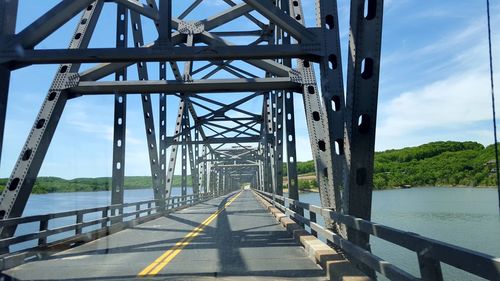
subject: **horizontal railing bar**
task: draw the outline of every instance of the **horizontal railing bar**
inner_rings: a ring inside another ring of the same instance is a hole
[[[413,251],[417,253],[421,253],[428,257],[432,258],[469,272],[487,279],[496,278],[499,276],[500,260],[492,256],[468,249],[432,239],[411,232],[407,232],[350,216],[345,215],[341,215],[330,210],[322,209],[322,216],[328,216],[338,222],[342,223],[352,228],[371,235]]]
[[[292,210],[287,208],[287,213],[289,213],[291,217],[308,226],[310,226],[311,221],[305,217]]]
[[[277,202],[275,202],[274,205],[279,209],[282,211],[286,210],[285,209],[284,205],[281,204]]]
[[[40,215],[12,218],[0,220],[0,227],[30,223],[34,222],[38,222],[42,220],[48,220],[74,216],[78,214],[85,214],[97,212],[107,211],[140,205],[159,202],[159,200],[156,200],[147,200],[135,202],[105,206],[85,209],[73,210],[56,213],[52,213]],[[191,194],[189,195],[177,196],[168,198],[167,200],[183,199],[189,197],[195,196]]]
[[[135,211],[122,214],[123,215],[119,215],[125,218],[132,216],[136,216],[135,215],[144,213],[156,210],[156,207],[153,207],[151,208],[140,210]]]
[[[4,247],[29,241],[37,239],[44,238],[57,234],[64,232],[72,231],[78,227],[83,228],[110,221],[116,218],[124,218],[147,212],[156,210],[156,207],[146,209],[115,215],[89,221],[63,226],[58,228],[48,229],[43,231],[7,238],[0,240],[0,247]]]
[[[102,207],[98,207],[85,209],[66,211],[57,213],[53,213],[23,217],[4,219],[6,220],[0,220],[0,227],[37,222],[44,220],[48,220],[74,216],[78,214],[86,214],[112,210],[146,204],[151,203],[156,203],[158,200],[150,200],[148,201],[142,201],[134,203],[129,203],[113,205]]]
[[[363,262],[367,261],[371,263],[366,265],[370,266],[369,267],[387,276],[394,276],[394,280],[420,280],[407,273],[401,269],[367,251],[363,250],[352,243],[346,240],[330,231],[329,231],[322,226],[302,216],[291,209],[287,208],[286,213],[291,217],[308,226],[326,239],[342,248],[342,243],[347,244],[351,244],[347,246],[355,247],[357,252],[351,257],[358,259]],[[351,254],[351,250],[346,253]],[[378,266],[371,266],[376,265]]]
[[[317,206],[286,198],[284,202],[289,203],[295,207],[330,218],[334,221],[345,225],[353,229],[369,234],[386,241],[405,248],[429,258],[434,259],[478,276],[488,279],[495,279],[499,278],[500,259],[489,255],[422,236],[415,233],[400,230],[361,219],[351,216],[337,213],[329,209],[322,208]],[[293,213],[294,218],[307,225],[319,232],[324,232],[312,227],[314,223],[297,214],[292,210],[287,207],[287,212]],[[260,191],[257,192],[264,195],[263,199],[268,199],[272,194]],[[378,271],[376,267],[371,269]]]
[[[17,244],[37,239],[41,238],[45,238],[53,235],[66,232],[73,231],[76,229],[76,224],[71,224],[73,225],[69,225],[61,227],[28,234],[18,236],[9,238],[7,238],[0,240],[0,247],[6,247],[15,244]]]
[[[7,247],[12,245],[48,237],[57,234],[76,230],[77,228],[82,229],[91,226],[111,221],[112,219],[125,218],[142,214],[142,213],[155,212],[159,207],[153,207],[145,209],[137,210],[130,212],[114,215],[107,216],[103,218],[67,225],[60,227],[17,236],[0,239],[0,247]],[[135,202],[92,208],[40,215],[36,215],[27,217],[14,218],[0,221],[0,227],[4,226],[37,222],[74,216],[126,208],[130,207],[156,203],[160,200],[154,200],[154,199]],[[190,195],[177,196],[166,199],[167,203],[165,212],[168,213],[180,209],[181,207],[190,206],[205,199],[210,198],[210,194],[198,195],[198,201],[195,194],[188,194]],[[181,199],[191,198],[186,200]],[[172,203],[167,202],[172,200]],[[176,199],[177,202],[173,203]]]
[[[325,229],[318,224],[311,221],[310,225],[311,229],[315,231],[320,235],[324,237],[328,240],[342,249],[351,257],[366,265],[372,269],[382,274],[392,280],[402,280],[415,281],[420,279],[415,277],[392,264],[384,260],[364,249],[346,240],[330,231]]]

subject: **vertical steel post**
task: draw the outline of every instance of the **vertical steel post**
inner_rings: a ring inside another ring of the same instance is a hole
[[[331,208],[335,208],[335,201],[333,173],[333,155],[331,151],[329,128],[329,124],[324,114],[323,106],[327,106],[321,102],[321,96],[316,81],[316,75],[312,63],[306,60],[298,59],[298,68],[302,75],[304,81],[303,94],[304,106],[312,152],[316,170],[316,175],[320,192],[321,203],[323,207]],[[290,15],[299,22],[304,25],[304,19],[302,7],[300,0],[295,0],[290,6]],[[329,219],[325,221],[328,228],[331,228],[336,231],[333,224]]]
[[[198,161],[201,163],[200,176],[200,183],[202,190],[202,191],[205,195],[208,191],[207,182],[207,150],[206,145],[203,145],[202,148],[202,156],[200,160]]]
[[[159,0],[159,37],[160,41],[165,41],[169,44],[171,43],[172,31],[172,0]]]
[[[193,149],[193,144],[189,142],[188,147],[188,154],[189,158],[190,170],[192,182],[192,188],[193,192],[196,196],[195,197],[197,198],[199,194],[198,171],[196,159],[197,158],[196,154],[200,151],[197,150],[198,145],[194,145],[195,146]],[[187,137],[188,141],[192,141],[191,129],[190,122],[188,122],[187,131]],[[189,113],[187,117],[189,121]],[[196,132],[194,136],[197,136]]]
[[[298,179],[296,164],[297,159],[296,156],[296,146],[295,123],[294,100],[293,96],[293,92],[287,92],[285,96],[284,103],[285,111],[286,133],[285,137],[287,145],[287,172],[288,190],[289,194],[288,197],[295,200],[299,200]]]
[[[166,141],[167,133],[167,97],[165,93],[161,93],[159,99],[159,123],[160,121],[159,130],[159,155],[160,175],[159,180],[162,197],[164,200],[170,196],[170,189],[167,189],[167,155],[166,151],[168,147],[167,140]],[[159,25],[158,29],[159,35],[159,43],[160,47],[171,47],[171,37],[172,27],[171,23],[172,19],[172,0],[159,0]],[[167,71],[166,62],[160,62],[159,76],[160,80],[167,80]]]
[[[266,192],[273,193],[273,180],[272,176],[273,176],[271,164],[272,163],[271,156],[272,150],[272,146],[273,128],[271,111],[272,103],[270,93],[267,93],[264,98],[265,104],[264,103],[265,109],[265,130],[264,132],[265,136],[264,144],[265,152],[264,177],[265,181],[264,183]]]
[[[217,170],[217,196],[219,196],[223,193],[221,192],[223,185],[223,177],[220,168],[216,168]]]
[[[225,195],[227,192],[227,183],[228,185],[227,178],[227,173],[226,168],[221,168],[222,177],[222,182],[221,195]]]
[[[126,120],[127,98],[126,94],[117,93],[114,97],[114,120],[113,143],[113,163],[112,167],[111,198],[111,205],[123,204],[124,200],[125,153],[126,139]],[[126,48],[128,40],[128,9],[118,3],[117,8],[116,46],[118,48]],[[127,80],[127,68],[125,67],[115,72],[115,81],[123,81]],[[112,209],[112,216],[123,213],[123,209]],[[120,218],[111,220],[111,223],[121,222],[123,218],[121,216]]]
[[[205,152],[203,155],[204,155],[204,160],[206,161],[204,167],[204,177],[205,189],[206,193],[213,194],[213,186],[211,180],[212,179],[211,172],[212,163],[208,161],[211,159],[211,155],[208,154],[207,150],[207,146],[204,146]]]
[[[346,144],[347,175],[344,190],[344,208],[347,214],[367,220],[371,220],[371,209],[373,182],[374,152],[379,78],[381,46],[381,40],[383,13],[383,0],[352,0],[351,5],[351,27],[348,62],[346,113],[346,127],[347,133]],[[369,235],[360,232],[353,229],[348,229],[347,234],[349,240],[362,247],[369,250]]]
[[[167,199],[170,195],[168,193],[168,197],[166,192],[167,164],[167,154],[166,152],[168,147],[167,140],[167,96],[165,93],[161,93],[159,97],[159,116],[160,114],[159,123],[159,157],[160,171],[161,169],[159,180],[162,194],[162,198]],[[166,80],[166,63],[161,61],[160,66],[160,80]]]
[[[15,32],[17,16],[18,4],[18,0],[12,0],[8,1],[0,1],[0,42],[7,42],[12,38]],[[3,142],[7,107],[11,73],[10,69],[4,65],[0,65],[0,164],[2,154]],[[6,46],[4,46],[0,43],[0,49]]]
[[[317,15],[317,24],[321,29],[321,36],[325,49],[322,57],[320,61],[320,73],[323,104],[321,117],[326,118],[329,138],[327,150],[330,154],[332,165],[329,169],[328,175],[332,175],[333,179],[329,181],[333,189],[333,196],[331,196],[328,208],[333,208],[336,212],[341,212],[341,192],[344,180],[345,155],[344,154],[344,118],[345,110],[344,89],[340,42],[340,35],[338,25],[337,0],[319,0]],[[318,118],[313,113],[312,118]],[[340,232],[339,228],[336,232]]]
[[[277,185],[276,162],[276,156],[277,158],[276,151],[275,143],[276,133],[276,119],[275,115],[276,101],[276,96],[277,94],[275,90],[270,93],[270,105],[268,109],[269,117],[270,122],[269,133],[271,137],[269,141],[270,165],[271,187],[271,192],[275,195],[277,191],[276,189]]]
[[[174,145],[171,146],[170,156],[168,168],[167,173],[166,185],[166,189],[165,193],[170,197],[174,176],[175,168],[177,160],[179,137],[182,142],[182,133],[183,119],[185,107],[185,102],[182,98],[179,104],[178,114],[176,119],[175,136],[173,140]],[[172,140],[166,140],[169,142],[166,145],[167,148],[172,142]]]
[[[283,99],[283,91],[277,91],[275,98],[275,104],[274,115],[276,119],[275,122],[275,138],[274,142],[275,150],[275,166],[276,188],[276,194],[282,196],[283,194]]]
[[[203,179],[202,174],[202,167],[200,164],[199,146],[197,142],[194,146],[194,171],[195,175],[194,176],[197,180],[196,184],[197,184],[198,193],[203,193],[202,186]],[[194,133],[195,137],[195,141],[198,142],[199,140],[199,133],[198,129],[195,129]],[[195,120],[195,124],[196,126],[196,122]]]
[[[211,162],[210,164],[208,178],[210,188],[210,192],[213,197],[217,196],[216,195],[216,183],[215,181],[216,177],[216,173],[214,169],[214,167]]]
[[[184,109],[182,115],[182,124],[181,141],[182,139],[181,148],[181,188],[182,196],[188,195],[187,194],[187,147],[186,143],[187,139],[187,128],[189,120],[187,105],[182,109]],[[187,103],[185,99],[183,103]]]
[[[296,142],[295,127],[294,96],[294,92],[284,92],[284,96],[282,102],[285,112],[284,116],[285,120],[285,137],[287,149],[287,174],[288,198],[299,200],[298,179],[296,164]],[[288,0],[281,0],[281,8],[286,14],[290,14],[290,6],[292,3]],[[291,39],[289,34],[282,31],[281,35],[282,37],[282,44],[285,46],[291,44]],[[283,59],[283,63],[285,66],[292,67],[292,59]],[[303,209],[298,208],[294,208],[294,211],[303,216],[304,214]]]
[[[162,210],[164,210],[165,202],[162,197],[163,192],[161,191],[160,184],[160,175],[161,171],[158,159],[158,149],[156,141],[152,103],[150,94],[141,94],[142,106],[143,110],[146,135],[148,146],[148,150],[154,196],[155,200],[157,200],[157,206]],[[137,12],[131,11],[131,19],[134,42],[135,47],[140,47],[144,45],[144,42],[141,17]],[[149,76],[146,62],[138,62],[137,65],[139,80],[148,80]]]

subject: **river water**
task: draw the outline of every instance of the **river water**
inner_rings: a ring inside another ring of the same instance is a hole
[[[379,191],[373,192],[373,199],[372,220],[375,222],[443,241],[492,255],[500,258],[500,219],[497,198],[497,193],[496,189],[474,188],[414,188],[410,189]],[[59,193],[30,196],[24,215],[29,215],[50,213],[109,205],[110,199],[110,192],[95,192]],[[371,241],[373,253],[415,275],[419,276],[416,254],[407,250],[375,238]],[[125,202],[132,202],[153,199],[153,194],[149,188],[139,190],[125,190]],[[443,271],[447,280],[480,280],[463,272],[443,265]],[[318,193],[301,193],[300,200],[320,206]],[[173,188],[172,192],[174,196],[180,194],[180,189]],[[18,233],[28,230],[20,228]],[[64,225],[64,220],[59,223]]]

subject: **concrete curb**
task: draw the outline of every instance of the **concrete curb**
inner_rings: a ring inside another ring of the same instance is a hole
[[[372,280],[358,269],[351,263],[322,241],[309,233],[293,220],[289,218],[278,209],[264,199],[254,191],[254,195],[265,209],[269,211],[286,230],[293,235],[294,239],[302,245],[310,258],[321,266],[327,273],[328,280],[343,281],[365,281]]]

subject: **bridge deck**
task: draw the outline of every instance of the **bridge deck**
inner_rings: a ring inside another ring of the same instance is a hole
[[[247,190],[238,193],[211,200],[155,220],[134,227],[57,254],[45,260],[30,262],[4,272],[7,276],[20,280],[90,280],[99,279],[114,280],[139,278],[144,279],[198,279],[227,278],[231,279],[279,280],[283,279],[322,280],[325,274],[316,264],[307,257],[304,251],[276,221],[259,205],[251,191]]]

